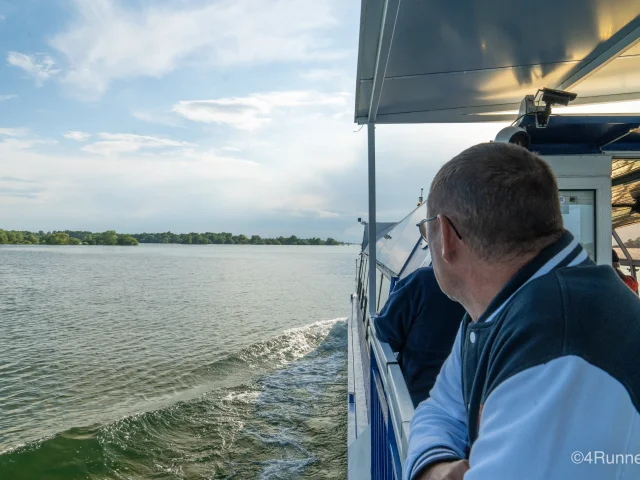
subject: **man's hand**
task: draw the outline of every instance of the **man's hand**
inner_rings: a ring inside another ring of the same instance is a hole
[[[463,480],[464,475],[470,468],[468,460],[462,460],[437,463],[429,467],[421,473],[421,475],[415,480]]]

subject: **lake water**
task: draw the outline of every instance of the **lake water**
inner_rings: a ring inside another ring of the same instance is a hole
[[[1,246],[0,251],[0,479],[57,479],[344,478],[346,474],[346,317],[349,295],[354,289],[356,247],[143,245],[136,247],[96,247]]]

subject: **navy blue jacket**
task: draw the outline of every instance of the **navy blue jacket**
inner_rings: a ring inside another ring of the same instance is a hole
[[[611,267],[595,265],[570,233],[566,232],[558,242],[544,250],[509,281],[476,322],[465,316],[450,356],[445,363],[428,400],[420,404],[412,418],[404,479],[417,478],[422,470],[436,462],[469,458],[470,470],[464,474],[465,480],[564,480],[639,479],[640,475],[640,374],[637,363],[640,346],[640,300],[619,279]]]
[[[374,321],[379,340],[389,343],[393,351],[399,352],[398,360],[415,406],[427,398],[439,372],[450,352],[465,311],[460,304],[449,299],[441,290],[436,280],[432,267],[424,267],[417,270],[396,284],[381,312]]]

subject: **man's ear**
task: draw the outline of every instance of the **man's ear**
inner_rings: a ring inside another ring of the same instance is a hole
[[[440,229],[442,241],[442,257],[445,262],[450,263],[452,262],[456,255],[457,241],[457,235],[453,229],[451,224],[443,215],[438,215],[438,220],[440,225]]]

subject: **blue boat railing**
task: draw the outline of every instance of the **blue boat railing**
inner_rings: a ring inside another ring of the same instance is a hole
[[[383,480],[392,479],[400,480],[402,476],[402,470],[407,453],[410,422],[414,412],[413,404],[398,362],[388,343],[382,342],[377,338],[374,325],[370,325],[368,329],[369,333],[370,359],[370,395],[371,449],[371,478]]]
[[[358,325],[357,342],[358,340],[362,369],[369,374],[363,375],[368,421],[370,428],[370,478],[378,480],[401,480],[402,470],[407,451],[410,422],[414,412],[413,404],[398,362],[389,344],[381,341],[377,338],[375,328],[368,319],[363,319],[363,310],[359,309],[358,314],[355,319]],[[357,305],[361,304],[355,294],[351,300]]]

